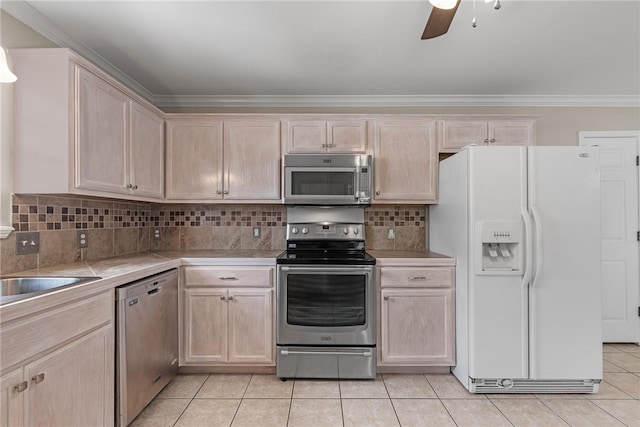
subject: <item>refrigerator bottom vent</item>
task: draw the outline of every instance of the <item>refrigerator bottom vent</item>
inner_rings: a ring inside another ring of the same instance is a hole
[[[598,393],[600,380],[538,380],[516,379],[475,379],[471,378],[469,391],[475,393]]]

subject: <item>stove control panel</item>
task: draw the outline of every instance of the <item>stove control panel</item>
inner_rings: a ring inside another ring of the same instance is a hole
[[[364,240],[364,224],[332,223],[303,223],[299,224],[295,224],[287,224],[287,229],[286,240],[293,240]]]

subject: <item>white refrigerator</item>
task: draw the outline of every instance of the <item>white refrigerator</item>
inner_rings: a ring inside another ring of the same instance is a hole
[[[451,371],[471,393],[597,393],[602,374],[599,153],[597,147],[524,147],[470,146],[439,163],[439,204],[429,208],[429,250],[456,257],[456,364]]]

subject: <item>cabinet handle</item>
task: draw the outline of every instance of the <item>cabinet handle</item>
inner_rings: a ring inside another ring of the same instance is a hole
[[[132,184],[128,184],[127,183],[126,188],[131,189],[132,188]]]
[[[380,191],[376,191],[375,195],[376,193],[376,195],[380,195]]]
[[[41,374],[34,375],[31,379],[37,384],[41,383],[45,378],[45,373],[39,373]]]
[[[227,276],[223,277],[219,277],[219,280],[238,280],[237,277],[233,276]]]
[[[224,296],[220,296],[220,299],[223,301],[227,300],[226,299],[226,297]]]
[[[428,279],[425,277],[427,276],[410,276],[408,279],[408,280],[413,281],[422,280],[420,281]]]
[[[335,144],[331,143],[333,144],[328,144],[329,149],[330,148],[335,147]]]
[[[490,141],[490,143],[495,143],[496,141],[495,137],[494,139],[493,137]]]
[[[228,190],[224,190],[223,193],[223,194],[227,195],[225,194],[229,194],[229,191]]]
[[[390,300],[389,299],[389,296],[385,296],[384,299],[386,301]]]
[[[229,301],[233,301],[234,299],[234,297],[233,296],[229,296],[228,299]]]
[[[328,144],[321,144],[322,149],[323,148],[327,148],[328,146]]]
[[[28,388],[28,382],[26,381],[24,381],[14,386],[14,390],[19,393],[22,392]]]
[[[132,188],[133,189],[135,190],[139,188],[138,187],[137,185],[133,185]]]
[[[219,195],[223,193],[222,192],[221,190],[217,190],[216,193],[217,194]]]

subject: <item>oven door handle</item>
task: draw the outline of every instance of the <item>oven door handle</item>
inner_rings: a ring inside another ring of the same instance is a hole
[[[284,266],[280,265],[279,268],[281,272],[302,272],[312,274],[328,274],[335,273],[348,275],[349,274],[355,275],[365,273],[372,273],[374,270],[374,266],[368,266],[352,265],[343,268],[308,266],[300,266],[294,267]]]
[[[280,350],[280,354],[283,356],[294,355],[320,355],[343,356],[354,356],[371,357],[373,353],[369,350],[359,352],[348,352],[326,351],[314,351],[284,350]]]

